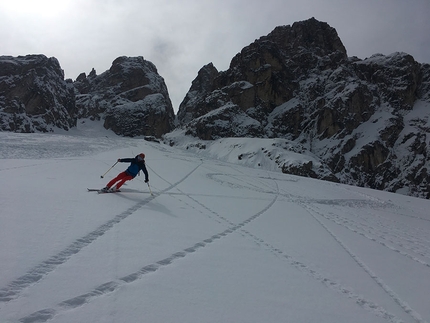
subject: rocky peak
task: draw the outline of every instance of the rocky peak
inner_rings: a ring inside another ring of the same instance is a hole
[[[16,57],[8,56],[1,56],[2,69],[0,71],[0,76],[6,76],[20,74],[25,74],[29,72],[29,71],[33,71],[39,74],[43,73],[45,70],[49,70],[50,72],[55,74],[59,77],[64,79],[64,71],[62,70],[58,61],[54,56],[49,58],[44,55],[28,55],[26,56],[20,56]]]
[[[110,69],[99,75],[92,72],[87,78],[81,77],[76,80],[74,84],[78,91],[76,103],[80,113],[81,118],[103,119],[105,128],[111,129],[119,135],[132,136],[152,136],[159,137],[173,129],[175,116],[164,79],[159,75],[154,64],[141,57],[130,57],[122,56],[114,60]]]
[[[215,78],[218,74],[218,71],[211,62],[200,69],[196,78],[192,82],[192,84],[189,90],[181,104],[178,113],[178,118],[181,122],[183,124],[187,123],[192,120],[205,114],[211,110],[211,109],[206,108],[200,104],[202,100],[207,95],[213,90],[213,83]]]
[[[55,57],[49,58],[43,55],[29,55],[16,57],[0,56],[0,130],[21,132],[52,131],[55,127],[67,130],[77,125],[77,119],[82,118],[103,119],[105,127],[120,135],[131,136],[152,136],[159,137],[173,129],[175,117],[166,85],[163,78],[158,74],[155,65],[141,57],[119,57],[114,60],[110,69],[99,76],[93,68],[88,76],[82,72],[74,82],[70,80],[64,80],[64,73]]]
[[[375,55],[364,60],[349,57],[335,29],[313,18],[288,26],[281,26],[242,49],[232,60],[228,70],[211,74],[212,84],[203,88],[193,87],[180,107],[178,117],[187,134],[206,140],[228,137],[280,138],[291,141],[290,147],[298,146],[302,151],[319,159],[316,163],[290,167],[287,161],[277,161],[283,172],[321,178],[318,174],[324,173],[324,177],[334,181],[392,191],[406,192],[412,195],[430,198],[430,159],[428,138],[430,114],[430,69],[428,65],[418,63],[408,54]],[[316,165],[330,171],[319,172]],[[195,83],[201,82],[197,76]]]
[[[321,65],[325,60],[337,64],[347,59],[347,52],[335,29],[331,27],[326,23],[318,21],[314,18],[308,20],[294,23],[291,27],[290,25],[276,27],[273,31],[266,36],[263,36],[245,48],[233,58],[230,65],[230,69],[237,69],[249,72],[249,67],[254,69],[259,69],[267,65],[269,65],[276,70],[280,70],[282,66],[294,69],[299,68],[303,66],[309,69],[309,67],[319,67],[321,70]]]
[[[290,49],[290,55],[295,52],[299,52],[304,49],[313,52],[320,57],[327,56],[337,52],[340,52],[345,60],[347,57],[347,52],[342,42],[337,33],[336,29],[330,26],[327,23],[319,21],[314,18],[312,18],[305,21],[295,22],[292,26],[280,27],[275,28],[267,37],[273,39],[275,43],[282,44],[282,36],[285,49]]]
[[[20,132],[51,131],[55,127],[67,130],[76,125],[76,118],[77,114],[74,103],[75,100],[73,86],[64,80],[64,73],[57,59],[53,57],[49,58],[43,55],[29,55],[20,57],[0,56],[0,130]]]
[[[178,112],[178,119],[181,124],[185,124],[194,118],[199,117],[222,106],[230,100],[242,110],[248,111],[249,116],[262,119],[263,126],[269,114],[278,106],[292,99],[299,88],[299,81],[307,77],[314,70],[320,71],[334,68],[347,61],[346,50],[337,34],[336,30],[325,23],[312,18],[292,25],[276,27],[271,33],[266,36],[261,37],[245,48],[233,58],[227,71],[217,73],[215,67],[211,66],[208,81],[212,80],[211,85],[207,84],[204,90],[199,91],[195,86],[191,88],[181,105]],[[212,95],[207,95],[207,89],[219,89]],[[199,75],[192,83],[200,84],[201,76]],[[206,66],[201,71],[207,71],[210,67]]]

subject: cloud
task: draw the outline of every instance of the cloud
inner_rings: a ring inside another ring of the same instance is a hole
[[[20,11],[10,5],[0,4],[0,55],[21,55],[40,53],[58,58],[67,78],[75,79],[81,72],[89,73],[93,67],[99,74],[110,68],[112,61],[119,56],[142,56],[155,64],[160,75],[165,79],[176,111],[198,71],[205,64],[213,62],[218,70],[227,70],[233,56],[256,39],[267,34],[279,25],[286,25],[313,17],[326,22],[336,29],[350,56],[368,57],[376,53],[388,54],[397,51],[409,52],[417,61],[430,63],[430,20],[430,2],[426,0],[294,0],[183,0],[179,1],[163,0],[67,0],[59,1],[39,0],[37,9]],[[34,4],[34,0],[13,0],[20,6]]]

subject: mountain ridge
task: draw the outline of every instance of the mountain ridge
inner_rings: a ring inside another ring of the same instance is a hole
[[[218,71],[212,63],[203,66],[198,72],[175,117],[164,81],[153,64],[140,57],[118,57],[109,70],[99,75],[93,70],[87,77],[83,72],[75,81],[65,79],[61,69],[45,75],[56,75],[56,87],[48,87],[50,97],[65,97],[76,105],[69,112],[57,113],[57,107],[48,104],[42,114],[50,116],[59,114],[63,121],[52,122],[50,118],[41,119],[40,114],[33,116],[19,96],[0,101],[1,131],[51,131],[56,127],[67,130],[75,126],[79,119],[103,120],[104,127],[124,136],[151,136],[164,139],[171,145],[180,145],[182,135],[190,136],[195,142],[238,137],[261,138],[277,138],[286,151],[299,151],[314,158],[301,164],[278,158],[277,165],[282,172],[408,194],[430,199],[429,157],[430,109],[430,65],[417,63],[412,56],[405,53],[377,54],[363,60],[348,56],[336,30],[324,22],[312,18],[290,25],[276,27],[271,33],[256,40],[233,57],[228,71]],[[0,93],[23,93],[34,97],[39,92],[28,87],[20,78],[22,68],[13,70],[4,68],[11,57],[1,57],[0,68],[15,76],[14,82],[3,73],[0,77]],[[201,148],[209,144],[193,143]],[[51,60],[42,56],[41,61]],[[274,158],[268,153],[265,158]],[[14,111],[11,106],[19,107]]]
[[[232,137],[279,138],[289,141],[288,146],[317,157],[319,162],[291,166],[288,160],[278,166],[284,172],[392,191],[406,190],[411,194],[429,198],[430,189],[428,143],[430,113],[428,65],[417,63],[412,56],[405,53],[394,53],[388,56],[376,54],[364,60],[353,57],[349,58],[335,30],[326,24],[311,19],[291,26],[277,27],[272,33],[257,40],[245,48],[233,58],[229,70],[213,74],[212,86],[205,85],[200,92],[194,90],[199,88],[199,76],[193,82],[193,86],[179,108],[178,117],[185,134],[204,140]],[[198,75],[209,75],[215,68],[206,64]],[[322,164],[332,172],[328,175],[320,170]]]

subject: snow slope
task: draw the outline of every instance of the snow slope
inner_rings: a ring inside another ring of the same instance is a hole
[[[124,139],[89,127],[71,134],[22,134],[0,133],[0,322],[57,322],[328,322],[430,322],[430,201],[421,199],[286,175],[268,170],[251,168],[140,139]],[[120,157],[132,157],[141,152],[146,154],[153,197],[148,192],[148,187],[140,176],[127,184],[121,193],[100,195],[86,191],[86,187],[100,187],[128,165],[119,163],[102,180],[100,176]],[[227,157],[229,152],[218,152]]]

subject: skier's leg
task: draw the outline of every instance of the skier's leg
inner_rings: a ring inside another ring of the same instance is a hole
[[[128,175],[124,172],[122,172],[120,173],[107,184],[106,186],[108,189],[112,187],[115,183],[119,181],[125,176],[126,176]]]
[[[133,179],[133,177],[127,174],[124,174],[126,175],[122,177],[120,181],[116,184],[116,188],[117,190],[120,189],[120,188],[125,182]]]

